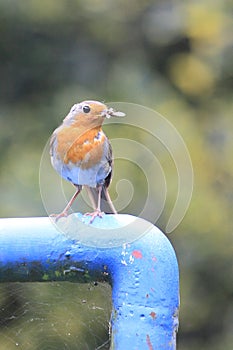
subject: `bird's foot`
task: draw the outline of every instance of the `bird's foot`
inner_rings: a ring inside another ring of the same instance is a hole
[[[68,212],[67,211],[63,211],[59,214],[50,214],[49,217],[51,217],[55,219],[55,222],[57,222],[60,218],[65,217],[69,216],[68,215]]]
[[[104,214],[105,213],[100,211],[100,210],[97,209],[93,212],[88,212],[83,215],[86,216],[91,216],[90,222],[89,222],[90,224],[93,223],[94,219],[97,217],[98,217],[102,218]]]

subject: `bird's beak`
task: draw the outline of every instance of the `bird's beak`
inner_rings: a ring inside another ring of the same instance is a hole
[[[108,108],[107,110],[103,111],[102,115],[104,115],[102,116],[108,118],[113,117],[124,117],[125,115],[125,113],[118,111],[116,111],[112,108]]]

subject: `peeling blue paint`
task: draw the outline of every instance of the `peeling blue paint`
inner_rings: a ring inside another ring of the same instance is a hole
[[[0,281],[44,281],[69,279],[79,281],[99,280],[104,279],[112,283],[112,296],[113,306],[111,323],[112,327],[112,349],[123,350],[127,349],[134,350],[138,349],[143,350],[176,349],[176,333],[178,325],[179,291],[179,277],[177,261],[173,248],[164,234],[157,228],[144,220],[127,215],[105,215],[102,219],[97,217],[91,226],[83,219],[82,214],[72,214],[68,218],[59,220],[61,224],[57,226],[48,218],[28,218],[0,219]]]

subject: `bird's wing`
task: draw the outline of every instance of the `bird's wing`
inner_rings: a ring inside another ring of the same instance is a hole
[[[106,157],[108,163],[111,169],[111,170],[105,179],[104,186],[107,188],[110,184],[112,178],[113,166],[113,162],[112,147],[108,139],[107,138],[108,150]]]

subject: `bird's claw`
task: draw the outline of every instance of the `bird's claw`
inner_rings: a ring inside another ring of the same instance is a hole
[[[50,214],[49,217],[51,217],[55,219],[55,223],[56,222],[61,218],[63,217],[63,218],[68,216],[68,213],[64,211],[59,214]]]
[[[89,222],[90,224],[93,223],[94,219],[97,217],[103,218],[104,212],[99,211],[101,210],[96,210],[93,212],[88,212],[83,215],[86,216],[91,216],[90,222]]]

